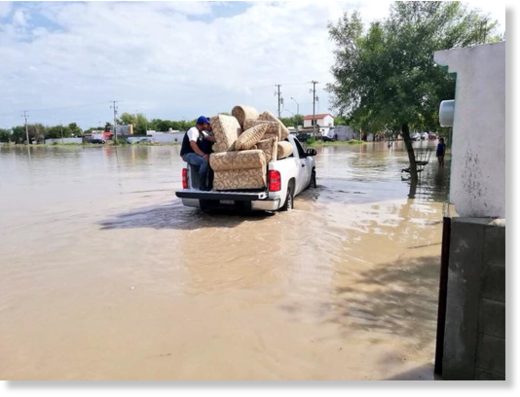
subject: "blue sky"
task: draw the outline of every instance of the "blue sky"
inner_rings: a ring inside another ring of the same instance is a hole
[[[378,2],[377,6],[370,2],[348,1],[220,2],[0,2],[0,127],[5,128],[22,123],[21,112],[28,110],[30,121],[48,125],[76,121],[85,129],[111,119],[110,100],[118,99],[120,112],[142,112],[149,118],[192,119],[201,114],[211,115],[231,109],[235,104],[250,104],[261,110],[276,111],[275,83],[281,84],[284,101],[283,116],[290,116],[299,104],[300,113],[312,112],[311,80],[318,80],[319,112],[329,111],[328,96],[323,86],[331,81],[330,68],[333,62],[333,43],[328,39],[327,23],[338,19],[344,11],[358,9],[366,22],[384,18],[388,11],[388,2]],[[504,23],[502,3],[476,2],[476,6]]]

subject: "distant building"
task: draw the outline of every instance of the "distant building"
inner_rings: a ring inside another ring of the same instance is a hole
[[[304,123],[303,127],[311,127],[315,125],[320,126],[318,127],[330,128],[334,126],[334,118],[331,114],[327,113],[326,114],[322,114],[308,115],[304,116]]]
[[[152,142],[157,143],[181,143],[185,133],[183,132],[172,130],[168,132],[163,132],[152,130],[147,130],[147,136],[151,138]]]
[[[334,138],[340,141],[345,141],[357,139],[360,139],[359,132],[357,132],[352,128],[348,126],[336,126],[332,129],[331,130],[332,135],[333,133]]]
[[[117,135],[126,136],[133,135],[133,125],[131,124],[127,125],[117,125],[116,128]],[[112,126],[110,130],[112,131]]]

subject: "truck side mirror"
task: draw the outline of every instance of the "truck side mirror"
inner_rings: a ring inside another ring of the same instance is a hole
[[[317,155],[317,153],[315,149],[309,148],[308,150],[307,148],[306,155],[309,156],[313,156]]]

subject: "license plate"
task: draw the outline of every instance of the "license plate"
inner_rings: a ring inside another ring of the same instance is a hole
[[[222,204],[229,205],[234,205],[234,201],[232,200],[220,200],[221,205]]]

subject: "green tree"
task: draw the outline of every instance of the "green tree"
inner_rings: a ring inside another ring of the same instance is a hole
[[[332,68],[334,82],[327,87],[331,93],[333,106],[353,121],[353,126],[365,131],[374,132],[386,130],[401,131],[408,153],[412,183],[418,183],[417,170],[410,135],[410,128],[423,128],[438,129],[437,111],[440,100],[454,97],[454,77],[433,62],[433,51],[460,46],[465,46],[500,40],[494,33],[496,22],[474,11],[466,9],[460,2],[417,2],[395,2],[391,7],[390,15],[384,22],[373,22],[365,32],[359,14],[355,12],[349,17],[347,13],[334,25],[329,24],[329,34],[337,46],[335,53],[336,61]]]
[[[280,120],[285,126],[290,127],[288,126],[295,127],[299,125],[303,125],[303,116],[298,114],[296,114],[290,117],[284,117],[280,118]]]
[[[36,143],[40,143],[44,142],[46,129],[41,123],[37,123],[33,124],[28,124],[28,133],[30,141],[35,141]],[[24,141],[25,139],[25,127],[21,127],[24,129],[23,131]]]
[[[12,128],[12,131],[11,140],[16,143],[23,143],[25,140],[25,127],[23,126],[16,126]]]
[[[135,129],[134,133],[140,135],[146,135],[146,132],[148,128],[148,121],[146,117],[141,113],[137,113],[135,118],[135,122],[134,129]]]
[[[171,126],[171,122],[168,120],[157,119],[153,119],[150,123],[151,129],[163,132],[168,131]]]
[[[132,125],[134,130],[134,134],[141,135],[146,135],[146,132],[149,127],[152,127],[152,125],[142,113],[132,114],[125,112],[120,116],[119,123],[127,125]],[[164,127],[162,124],[161,126],[163,129]]]
[[[0,129],[0,142],[10,142],[11,136],[11,131],[6,129]]]
[[[54,126],[48,127],[47,126],[45,134],[45,138],[50,139],[52,139],[61,138],[64,128],[62,125],[58,125]]]
[[[68,136],[73,136],[78,137],[83,135],[83,132],[81,128],[74,122],[68,124],[68,132],[67,130]]]
[[[135,125],[136,123],[136,117],[129,113],[125,112],[123,113],[122,113],[119,119],[119,123],[127,125],[131,125],[129,124]]]

